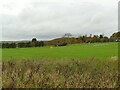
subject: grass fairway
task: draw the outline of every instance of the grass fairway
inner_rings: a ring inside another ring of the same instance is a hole
[[[93,57],[98,58],[104,58],[113,57],[118,55],[118,43],[94,43],[90,44],[79,44],[71,45],[60,47],[45,47],[29,48],[24,48],[8,49],[2,49],[2,56],[3,60],[7,60],[11,58],[18,59],[27,58],[31,59],[36,58],[89,58]]]

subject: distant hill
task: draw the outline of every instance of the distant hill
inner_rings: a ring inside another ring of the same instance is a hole
[[[2,41],[2,43],[17,43],[22,42],[27,43],[25,42],[29,42],[31,41],[26,41],[22,40],[24,41]]]

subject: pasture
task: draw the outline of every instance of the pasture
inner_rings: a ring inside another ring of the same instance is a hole
[[[8,49],[3,49],[2,52],[2,56],[3,60],[7,60],[11,58],[18,59],[24,59],[29,58],[27,59],[44,58],[92,58],[90,57],[99,58],[104,58],[113,57],[118,55],[118,43],[93,43],[91,44],[76,44],[65,46],[60,47],[48,46],[44,47],[30,48],[24,48]]]
[[[90,44],[75,44],[66,46],[58,47],[51,46],[32,48],[24,48],[6,49],[2,49],[2,56],[3,60],[2,69],[2,76],[3,88],[117,88],[119,84],[118,81],[118,57],[117,59],[118,51],[118,43],[92,43]]]

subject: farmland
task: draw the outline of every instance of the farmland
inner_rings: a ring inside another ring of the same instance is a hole
[[[32,58],[90,58],[88,57],[102,58],[113,57],[118,55],[118,43],[94,43],[90,44],[75,44],[62,47],[47,46],[47,47],[31,48],[22,48],[8,49],[4,49],[3,48],[2,53],[3,57],[2,55],[3,60],[7,60],[11,58],[19,59]]]
[[[76,44],[58,47],[50,46],[43,47],[27,48],[22,48],[6,49],[2,49],[3,65],[2,63],[3,69],[3,73],[2,71],[3,77],[3,87],[6,88],[57,88],[116,88],[118,85],[118,81],[117,83],[118,77],[118,57],[117,59],[118,53],[118,43],[114,42],[115,43],[101,43],[81,44]]]

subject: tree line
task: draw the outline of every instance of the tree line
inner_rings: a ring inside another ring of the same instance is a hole
[[[94,35],[90,34],[89,36],[85,35],[84,35],[77,37],[72,37],[72,34],[70,33],[66,33],[62,38],[58,38],[50,41],[46,44],[49,45],[54,45],[58,46],[61,45],[62,47],[62,44],[66,45],[66,43],[69,44],[84,43],[89,43],[104,42],[113,42],[120,41],[120,32],[116,32],[118,33],[113,33],[108,39],[108,37],[103,35],[103,34],[98,35]]]
[[[2,48],[19,48],[34,47],[40,47],[52,45],[57,46],[66,46],[68,44],[84,43],[89,43],[104,42],[113,42],[120,41],[120,32],[115,32],[117,33],[113,33],[108,39],[108,37],[103,35],[104,34],[98,35],[94,35],[90,34],[89,36],[85,35],[77,37],[72,37],[72,34],[71,33],[67,33],[61,38],[57,38],[53,40],[49,41],[37,41],[36,37],[35,39],[34,37],[31,41],[27,42],[23,42],[15,43],[16,42],[12,43],[2,43]]]
[[[12,43],[2,43],[2,48],[20,48],[33,47],[43,47],[44,46],[44,42],[42,41],[37,41],[36,37],[35,39],[34,37],[31,42],[24,42],[14,43],[16,42]]]

